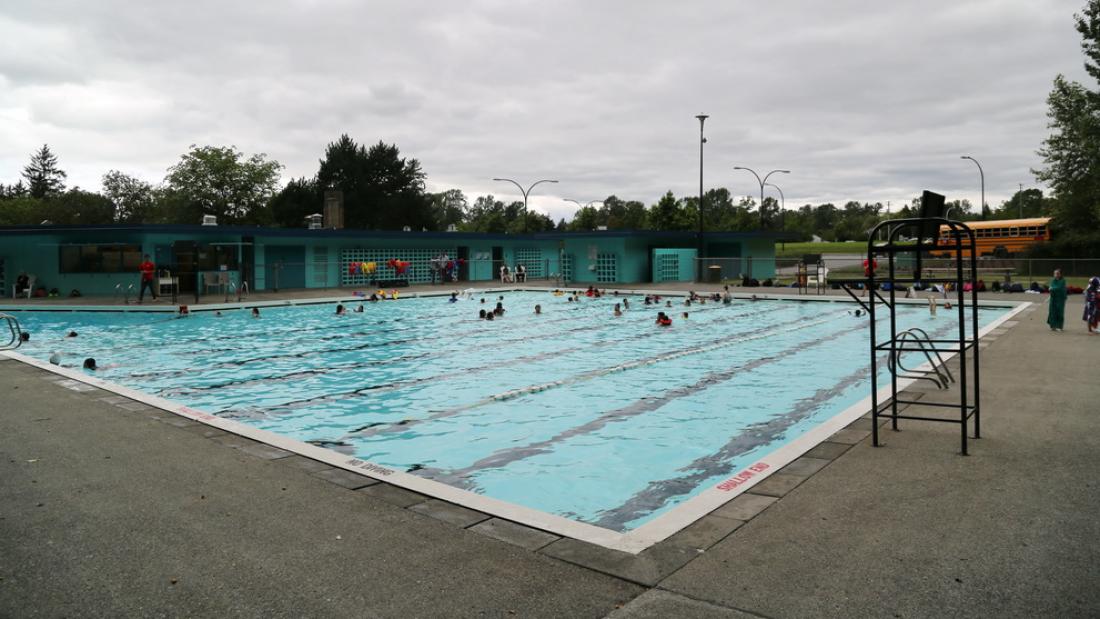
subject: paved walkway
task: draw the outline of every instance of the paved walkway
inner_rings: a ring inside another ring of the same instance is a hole
[[[492,523],[462,520],[454,511],[403,508],[416,500],[376,485],[359,487],[315,462],[256,445],[86,386],[71,384],[12,360],[0,364],[0,616],[361,616],[721,617],[1095,616],[1100,613],[1100,509],[1096,361],[1100,356],[1100,337],[1087,337],[1077,318],[1080,300],[1069,303],[1070,331],[1057,334],[1047,331],[1041,306],[983,348],[983,439],[971,443],[971,457],[959,457],[956,426],[911,422],[883,435],[886,446],[872,449],[864,433],[836,438],[801,460],[821,470],[810,476],[777,476],[711,519],[727,528],[696,530],[690,538],[702,551],[683,552],[687,541],[649,558],[649,572],[614,554],[584,557],[596,551],[565,539],[545,545],[499,533],[508,543],[473,531]]]

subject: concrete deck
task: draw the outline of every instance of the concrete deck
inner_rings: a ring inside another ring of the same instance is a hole
[[[870,447],[868,421],[857,422],[776,475],[679,534],[635,557],[516,526],[383,484],[369,483],[308,459],[236,437],[19,363],[0,362],[0,616],[511,616],[586,617],[1021,616],[1096,616],[1100,611],[1100,510],[1096,362],[1100,357],[1100,337],[1088,337],[1076,319],[1080,297],[1067,307],[1069,332],[1055,334],[1046,329],[1043,305],[1018,317],[1019,325],[993,333],[983,351],[983,439],[971,442],[971,456],[959,457],[957,426],[903,421],[902,432],[883,432],[884,448]]]

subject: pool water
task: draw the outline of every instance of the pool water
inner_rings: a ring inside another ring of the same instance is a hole
[[[480,494],[620,532],[633,530],[792,440],[869,395],[867,316],[855,317],[850,303],[736,300],[729,305],[713,302],[684,306],[682,298],[671,298],[673,308],[644,306],[642,296],[583,298],[575,304],[543,292],[507,292],[451,303],[444,296],[364,304],[364,311],[335,316],[335,303],[262,309],[259,319],[244,310],[196,313],[182,320],[162,313],[76,312],[16,312],[32,339],[19,352],[44,360],[59,351],[63,364],[78,367],[86,356],[103,366],[96,376],[228,418]],[[898,328],[922,327],[935,336],[949,337],[957,330],[956,313],[943,311],[933,318],[923,306],[898,306]],[[491,310],[502,293],[506,315],[491,322],[478,319],[479,309]],[[1005,313],[1004,307],[979,311],[982,326]],[[674,317],[671,328],[653,324],[658,309]],[[628,297],[630,306],[620,318],[612,316],[612,307]],[[889,380],[881,357],[881,377]]]

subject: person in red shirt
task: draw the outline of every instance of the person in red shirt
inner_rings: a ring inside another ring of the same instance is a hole
[[[139,266],[139,270],[141,274],[141,280],[138,303],[142,302],[145,289],[148,287],[154,300],[158,299],[154,283],[155,265],[151,260],[149,254],[144,254],[144,260]]]

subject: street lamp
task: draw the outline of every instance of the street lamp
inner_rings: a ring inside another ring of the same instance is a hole
[[[534,187],[542,183],[558,183],[557,180],[544,179],[536,181],[525,190],[517,181],[506,178],[493,178],[492,181],[503,182],[509,182],[515,185],[522,193],[524,200],[523,229],[523,233],[527,234],[527,203],[529,194]]]
[[[772,187],[778,191],[781,197],[781,228],[785,233],[785,197],[780,187],[772,183],[767,183],[766,186]],[[781,242],[781,248],[785,250],[785,237]]]
[[[700,123],[700,156],[699,179],[698,220],[698,232],[697,269],[697,275],[696,280],[701,282],[702,278],[703,259],[705,253],[704,236],[704,224],[703,211],[704,207],[703,203],[704,199],[703,178],[704,145],[707,141],[703,133],[705,121],[709,116],[705,114],[700,114],[696,116]]]
[[[961,156],[960,159],[967,159],[973,161],[978,167],[980,173],[981,187],[981,198],[980,213],[984,214],[985,205],[984,190],[984,171],[980,163],[974,158],[970,156]]]
[[[790,173],[790,170],[783,170],[779,169],[768,172],[762,179],[753,169],[745,167],[735,166],[733,170],[745,170],[751,172],[756,178],[760,186],[760,206],[761,228],[764,228],[764,187],[767,180],[773,173]]]

